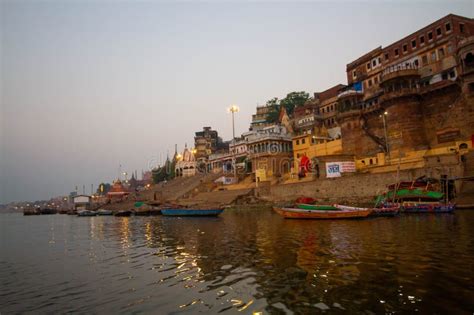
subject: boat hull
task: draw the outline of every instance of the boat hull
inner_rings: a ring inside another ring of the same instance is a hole
[[[429,203],[427,204],[425,203],[408,203],[406,202],[402,204],[402,211],[406,213],[450,213],[454,211],[455,209],[455,205],[453,204]]]
[[[223,212],[223,209],[161,209],[161,214],[165,216],[217,216]]]
[[[364,218],[368,216],[372,213],[372,209],[356,210],[329,210],[325,211],[319,210],[306,210],[295,208],[281,208],[273,207],[274,211],[285,218],[292,219],[305,219],[328,220],[339,219],[349,219]]]

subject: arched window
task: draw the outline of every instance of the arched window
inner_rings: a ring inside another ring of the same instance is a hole
[[[464,59],[464,62],[465,66],[470,67],[474,67],[474,57],[473,53],[469,52]]]
[[[468,147],[467,143],[462,143],[459,145],[459,149],[468,149]]]
[[[373,165],[373,159],[370,159],[369,161],[370,165]]]

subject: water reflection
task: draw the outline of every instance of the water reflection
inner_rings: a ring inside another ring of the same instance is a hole
[[[0,267],[0,281],[5,284],[0,289],[0,312],[124,312],[197,313],[243,312],[284,313],[313,313],[320,310],[381,313],[396,312],[466,312],[474,309],[472,265],[474,261],[474,212],[460,211],[454,215],[426,216],[407,216],[356,221],[312,221],[284,220],[267,209],[226,211],[220,218],[190,218],[144,217],[120,218],[109,217],[81,218],[66,216],[44,216],[29,218],[5,214],[0,222],[4,236],[1,244]]]

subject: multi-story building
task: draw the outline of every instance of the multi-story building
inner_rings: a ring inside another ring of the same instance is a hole
[[[256,114],[252,115],[252,120],[250,128],[250,130],[259,130],[269,126],[273,124],[270,122],[268,122],[267,117],[269,113],[272,109],[272,108],[273,107],[264,105],[265,106],[257,106],[256,110]]]
[[[272,125],[259,130],[250,131],[242,135],[247,143],[248,157],[251,162],[252,172],[257,172],[259,178],[265,178],[278,177],[290,171],[291,169],[292,146],[291,135],[287,132],[286,128],[280,125]]]
[[[203,131],[195,132],[195,151],[196,149],[195,157],[197,161],[206,161],[210,155],[216,152],[221,150],[225,150],[228,148],[228,144],[224,143],[218,135],[217,131],[211,129],[211,127],[203,127]]]
[[[450,14],[386,47],[378,47],[347,65],[348,87],[338,94],[338,113],[335,118],[341,128],[344,153],[354,154],[358,158],[373,156],[382,151],[394,158],[402,157],[410,151],[417,150],[427,150],[470,138],[473,134],[472,115],[472,99],[470,95],[469,82],[466,82],[463,94],[463,82],[470,80],[471,74],[465,64],[471,62],[473,45],[468,43],[469,37],[474,35],[474,20],[472,19]]]
[[[346,86],[342,84],[337,85],[332,87],[322,92],[314,93],[314,99],[317,103],[318,112],[326,128],[334,128],[337,124],[336,119],[338,99],[338,95],[340,91],[346,87]]]

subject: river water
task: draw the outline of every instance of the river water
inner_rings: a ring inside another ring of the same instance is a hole
[[[91,313],[148,313],[163,314],[186,313],[225,314],[261,312],[265,314],[311,314],[320,312],[337,313],[368,313],[415,312],[444,314],[473,313],[474,307],[474,211],[462,210],[446,215],[410,215],[393,218],[378,218],[355,221],[317,221],[285,220],[268,209],[227,210],[218,218],[133,217],[79,217],[64,215],[23,216],[19,214],[0,214],[0,313],[61,313],[68,312]]]

